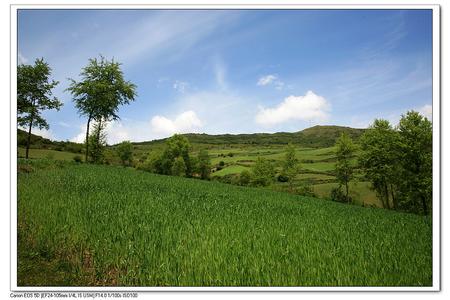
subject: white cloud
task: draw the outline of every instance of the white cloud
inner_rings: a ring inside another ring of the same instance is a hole
[[[154,133],[158,135],[165,135],[163,136],[171,135],[177,133],[182,133],[195,132],[204,125],[197,116],[195,112],[191,110],[192,111],[186,111],[180,114],[173,120],[166,118],[167,117],[157,115],[151,119],[151,128]]]
[[[427,104],[417,109],[419,113],[425,117],[429,120],[431,121],[432,119],[432,105]]]
[[[58,124],[60,126],[68,128],[71,127],[70,124],[67,123],[62,121],[59,121]]]
[[[270,74],[265,76],[260,77],[257,83],[258,86],[261,86],[274,85],[277,90],[281,90],[284,88],[285,84],[284,82],[280,80],[278,76],[274,74]]]
[[[189,87],[189,83],[182,81],[176,80],[173,84],[173,88],[181,93],[185,93],[187,88]]]
[[[22,55],[20,51],[18,53],[18,64],[26,64],[28,61],[28,59]]]
[[[85,142],[86,134],[86,124],[82,124],[84,125],[80,125],[80,133],[74,137],[69,140],[72,142],[79,143],[83,143]]]
[[[277,76],[275,75],[269,74],[271,75],[268,75],[260,77],[257,83],[258,86],[263,86],[271,84],[271,83],[277,79]]]
[[[285,100],[273,108],[261,108],[254,120],[259,124],[266,126],[270,126],[291,121],[299,120],[308,121],[316,120],[317,121],[323,121],[327,119],[328,115],[327,111],[329,110],[330,106],[327,100],[311,91],[309,91],[303,96],[294,96],[292,95],[284,99]]]
[[[47,139],[54,140],[55,140],[53,133],[51,130],[52,129],[46,130],[47,129],[32,128],[32,134],[34,134],[42,137]]]

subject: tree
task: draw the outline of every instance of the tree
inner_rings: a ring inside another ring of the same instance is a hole
[[[180,157],[183,159],[186,170],[186,176],[191,177],[192,175],[192,167],[189,154],[189,151],[191,147],[189,142],[187,138],[183,136],[178,134],[174,134],[173,136],[166,141],[166,147],[163,153],[162,158],[161,165],[163,170],[163,174],[167,174],[168,175],[172,174],[172,166],[174,163],[176,158]]]
[[[351,163],[351,159],[355,151],[355,147],[351,139],[345,131],[336,142],[336,162],[335,171],[337,180],[340,184],[345,186],[345,193],[347,202],[350,203],[349,192],[348,186],[350,181],[353,177],[353,167]]]
[[[177,176],[186,176],[186,173],[187,169],[184,161],[182,157],[181,156],[177,156],[179,157],[176,157],[172,165],[171,172],[172,175]]]
[[[258,157],[255,162],[251,169],[252,179],[252,184],[256,186],[267,186],[271,183],[273,182],[275,175],[275,170],[273,164],[269,161],[263,158],[259,157]]]
[[[80,115],[87,117],[86,140],[86,162],[87,160],[89,145],[88,141],[90,123],[93,119],[99,122],[106,121],[116,120],[120,117],[117,115],[119,106],[127,104],[135,99],[136,95],[136,85],[128,81],[124,80],[122,72],[120,68],[121,63],[106,60],[102,55],[100,58],[89,59],[89,64],[83,68],[80,75],[82,79],[78,82],[72,79],[68,79],[72,82],[67,90],[71,92],[76,107]]]
[[[123,166],[131,164],[133,155],[133,146],[130,141],[123,141],[123,142],[118,145],[117,144],[116,151],[121,161]]]
[[[47,63],[42,59],[36,59],[34,66],[21,64],[17,68],[17,114],[18,116],[17,121],[19,126],[24,127],[28,127],[28,133],[26,147],[26,158],[29,158],[29,152],[31,136],[31,129],[37,127],[40,129],[49,129],[49,126],[46,120],[41,116],[41,111],[49,109],[55,109],[59,111],[62,104],[56,97],[52,97],[52,90],[58,83],[58,81],[50,80],[51,69]]]
[[[92,132],[89,136],[88,138],[89,150],[89,156],[87,157],[90,157],[92,162],[97,163],[102,163],[104,157],[103,153],[107,144],[106,141],[105,124],[101,122],[98,122],[94,124]]]
[[[201,179],[209,179],[211,171],[211,163],[209,155],[207,150],[203,149],[198,153],[198,159],[197,157],[198,163],[198,170],[200,174]]]
[[[288,146],[286,150],[285,158],[283,162],[282,169],[282,175],[287,177],[288,178],[289,188],[292,193],[293,190],[293,185],[295,177],[298,172],[300,167],[299,165],[299,161],[296,157],[295,151],[295,147],[291,144],[288,144]]]
[[[239,185],[246,186],[250,184],[251,180],[251,173],[247,170],[246,169],[242,171],[239,176]]]
[[[432,201],[432,125],[430,121],[415,111],[408,111],[406,115],[402,115],[398,128],[400,138],[399,149],[401,166],[402,168],[399,178],[401,178],[400,189],[404,197],[402,199],[402,206],[410,211],[421,212],[426,215],[430,212]]]
[[[377,119],[374,122],[363,135],[360,140],[361,148],[361,153],[359,159],[359,164],[366,174],[367,179],[371,180],[372,186],[382,203],[384,208],[391,208],[391,202],[394,209],[398,207],[396,192],[397,188],[397,181],[399,169],[399,154],[398,150],[399,144],[399,134],[395,131],[387,120]]]

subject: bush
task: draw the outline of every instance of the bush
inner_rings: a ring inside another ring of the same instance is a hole
[[[347,203],[347,200],[345,194],[341,189],[341,187],[335,187],[334,189],[333,187],[330,193],[330,199],[333,201],[345,203]],[[352,201],[350,196],[349,195],[349,199],[350,203]]]
[[[220,161],[219,164],[219,166],[223,167],[225,164],[225,162],[224,161]]]
[[[283,174],[279,174],[277,178],[278,182],[287,182],[289,181],[289,177],[287,175]]]
[[[82,157],[79,155],[77,155],[73,157],[73,160],[77,163],[82,163]]]
[[[248,170],[244,170],[240,173],[239,178],[239,182],[238,180],[239,185],[244,186],[246,186],[250,184],[251,180],[251,175],[249,171]]]
[[[316,196],[313,189],[311,185],[303,185],[301,186],[296,188],[295,190],[295,194],[296,194],[309,197],[316,197]]]

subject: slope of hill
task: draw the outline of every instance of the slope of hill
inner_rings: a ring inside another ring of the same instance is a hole
[[[39,136],[40,135],[31,134],[30,144],[30,148],[37,149],[44,149],[60,151],[65,151],[75,153],[81,153],[83,149],[83,145],[81,144],[68,141],[53,141],[49,139]],[[20,129],[17,129],[17,147],[26,147],[28,135],[28,133]]]
[[[356,141],[366,129],[357,129],[348,127],[336,126],[315,126],[298,132],[290,133],[286,132],[268,133],[240,134],[225,134],[215,135],[190,133],[182,135],[187,137],[192,144],[210,144],[214,145],[229,144],[273,145],[278,144],[286,144],[290,143],[305,147],[311,147],[316,148],[325,147],[329,147],[335,144],[337,138],[344,132],[348,133]],[[137,145],[156,144],[164,142],[167,139],[163,139],[159,140],[133,143]]]
[[[246,188],[199,180],[150,174],[128,168],[96,165],[61,163],[56,167],[37,161],[22,162],[32,164],[26,169],[32,172],[18,173],[18,263],[18,280],[20,285],[36,285],[36,280],[47,286],[57,285],[63,278],[76,277],[66,281],[70,285],[177,286],[430,286],[432,282],[432,230],[430,218],[380,209],[365,208],[256,188]]]

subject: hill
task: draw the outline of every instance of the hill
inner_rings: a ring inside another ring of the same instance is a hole
[[[40,135],[31,134],[30,143],[30,149],[43,149],[59,151],[63,151],[75,153],[82,153],[83,149],[83,145],[81,144],[68,141],[53,141],[49,139],[39,136]],[[28,133],[21,129],[17,129],[17,147],[26,147],[27,143]]]
[[[295,144],[299,146],[316,148],[329,147],[335,144],[338,137],[344,132],[348,133],[354,140],[358,140],[360,136],[364,133],[365,129],[357,129],[348,127],[336,126],[315,126],[298,132],[291,133],[287,132],[267,133],[241,134],[223,134],[217,135],[190,133],[182,135],[187,137],[192,144],[207,144],[216,145],[239,144],[262,145],[284,145],[290,143]],[[133,144],[139,145],[158,144],[164,142],[166,139],[135,143]]]
[[[64,285],[181,286],[430,286],[432,282],[432,245],[431,218],[380,209],[365,208],[256,188],[247,188],[200,180],[158,175],[121,167],[67,163],[45,165],[45,161],[18,161],[29,165],[18,176],[18,277],[19,285]]]

